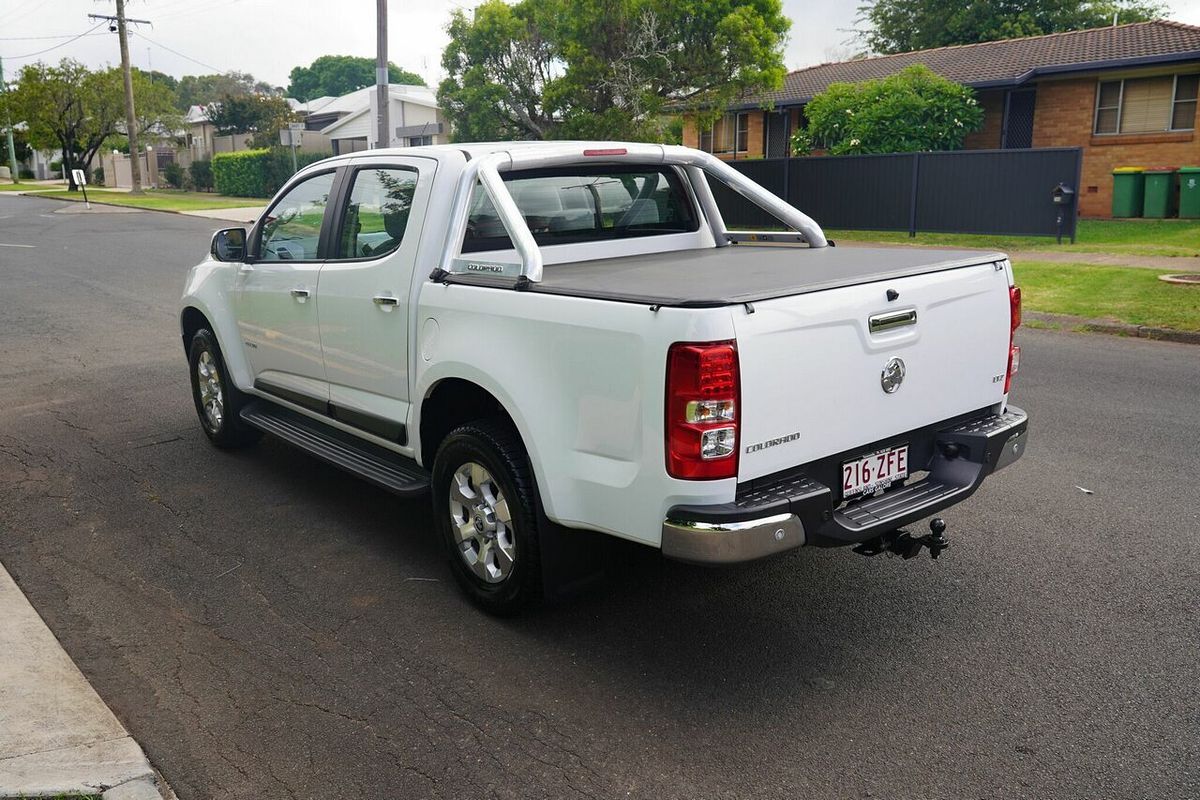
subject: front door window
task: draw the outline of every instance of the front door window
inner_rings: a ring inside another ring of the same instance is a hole
[[[315,176],[294,186],[270,209],[263,223],[258,259],[262,261],[310,261],[318,259],[318,245],[325,212],[333,185],[334,173],[330,172]]]

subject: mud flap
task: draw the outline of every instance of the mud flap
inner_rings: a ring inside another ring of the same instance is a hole
[[[568,528],[551,521],[541,509],[539,504],[539,540],[541,552],[543,591],[546,602],[553,603],[565,601],[598,587],[603,581],[605,574],[604,566],[607,559],[607,536],[596,532]]]

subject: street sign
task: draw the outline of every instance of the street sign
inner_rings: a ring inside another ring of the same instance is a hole
[[[282,145],[291,147],[293,173],[297,172],[297,163],[296,148],[302,145],[302,141],[304,124],[299,122],[289,122],[286,128],[280,128],[280,140]]]
[[[71,169],[72,181],[81,188],[83,195],[85,206],[88,210],[91,210],[90,203],[87,196],[86,187],[87,183],[85,170],[81,169]]]

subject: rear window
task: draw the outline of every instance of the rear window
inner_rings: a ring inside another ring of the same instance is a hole
[[[566,244],[695,231],[698,227],[698,219],[680,178],[673,169],[632,165],[582,169],[578,166],[545,170],[515,172],[503,175],[507,187],[539,245]],[[463,252],[509,249],[512,245],[493,205],[481,186],[476,186],[463,245]]]

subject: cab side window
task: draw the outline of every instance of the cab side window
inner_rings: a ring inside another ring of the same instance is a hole
[[[261,261],[314,260],[318,259],[318,246],[323,219],[334,181],[334,172],[317,175],[300,183],[287,192],[269,211],[263,223],[258,258]]]
[[[371,258],[381,257],[396,250],[400,246],[406,231],[419,174],[415,169],[398,167],[372,167],[358,170],[355,174],[334,257],[338,259]]]

